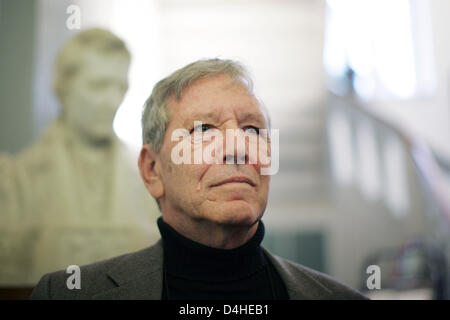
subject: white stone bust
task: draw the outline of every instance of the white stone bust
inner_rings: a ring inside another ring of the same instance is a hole
[[[55,92],[60,99],[62,111],[61,118],[75,136],[85,143],[97,146],[110,143],[114,135],[112,128],[112,123],[116,112],[121,103],[128,88],[128,70],[130,62],[130,54],[121,40],[108,31],[100,29],[92,29],[79,34],[61,49],[57,60],[54,84]]]
[[[146,191],[138,172],[137,160],[113,133],[113,120],[128,88],[128,70],[130,63],[130,55],[123,41],[107,30],[91,29],[79,33],[62,48],[58,56],[55,67],[54,89],[62,107],[60,117],[51,123],[37,143],[15,156],[0,156],[0,199],[7,199],[0,204],[0,285],[23,285],[34,284],[45,273],[64,268],[71,264],[86,264],[148,246],[160,237],[155,224],[160,214],[156,203]]]

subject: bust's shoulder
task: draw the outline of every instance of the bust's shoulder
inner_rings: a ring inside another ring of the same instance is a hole
[[[64,124],[58,119],[51,122],[38,136],[30,145],[22,150],[15,156],[15,160],[23,166],[32,168],[32,170],[39,169],[40,167],[44,167],[49,164],[51,158],[56,156],[55,151],[64,147],[64,137],[66,129]]]

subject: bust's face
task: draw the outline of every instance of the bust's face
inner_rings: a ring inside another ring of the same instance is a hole
[[[261,109],[257,100],[242,83],[235,82],[227,75],[219,75],[206,79],[198,80],[184,90],[180,101],[171,98],[167,106],[170,119],[159,154],[160,158],[161,176],[164,192],[161,202],[163,212],[187,215],[194,219],[205,219],[219,224],[232,225],[251,225],[263,215],[267,202],[270,176],[259,174],[262,165],[258,156],[256,163],[250,164],[248,159],[242,164],[227,164],[225,158],[222,164],[209,164],[204,161],[199,164],[175,164],[171,156],[172,150],[180,142],[171,140],[173,130],[183,128],[190,132],[194,127],[194,121],[203,121],[203,132],[210,131],[222,132],[223,140],[223,157],[227,157],[226,144],[226,129],[247,131],[258,136],[253,127],[263,129],[268,129],[267,120]],[[248,179],[252,183],[244,182],[222,183],[230,177],[238,177]],[[194,132],[190,134],[193,139]],[[210,141],[202,144],[208,145]]]
[[[125,57],[121,55],[102,55],[91,51],[83,52],[83,64],[76,74],[69,81],[61,102],[64,109],[64,122],[78,134],[89,141],[94,142],[107,142],[114,136],[112,123],[116,112],[121,103],[128,88],[128,74],[129,60]]]

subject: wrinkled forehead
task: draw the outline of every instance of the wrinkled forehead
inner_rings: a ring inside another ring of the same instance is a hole
[[[228,110],[232,108],[238,118],[243,121],[252,120],[260,122],[263,127],[270,127],[270,119],[266,108],[260,99],[253,93],[253,88],[248,86],[246,82],[240,79],[235,79],[228,75],[224,74],[204,79],[197,80],[184,89],[178,99],[175,95],[169,97],[166,110],[168,115],[169,122],[176,115],[179,120],[186,122],[195,120],[208,119],[219,121],[220,116]]]

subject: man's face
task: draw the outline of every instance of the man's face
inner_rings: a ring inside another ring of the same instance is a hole
[[[121,103],[128,88],[128,75],[129,59],[122,55],[103,55],[90,51],[83,52],[83,64],[78,72],[69,81],[66,88],[62,103],[64,110],[64,121],[81,136],[92,142],[103,142],[108,141],[114,136],[112,124],[116,112]]]
[[[247,130],[256,135],[254,128],[267,129],[267,120],[262,112],[257,100],[242,83],[233,81],[228,75],[220,75],[197,81],[183,91],[181,100],[169,99],[167,110],[170,116],[170,122],[166,130],[163,143],[160,152],[161,177],[164,190],[164,194],[161,200],[163,212],[173,212],[180,214],[187,215],[195,220],[201,219],[224,225],[251,225],[262,216],[266,206],[269,186],[269,176],[260,174],[261,163],[258,158],[255,164],[251,164],[247,161],[243,164],[227,164],[225,158],[222,164],[208,164],[203,162],[199,164],[175,164],[171,158],[172,149],[178,142],[171,139],[173,130],[183,128],[190,132],[193,139],[194,121],[202,121],[204,133],[210,130],[220,131],[223,137],[223,156],[228,155],[226,148],[226,129],[238,129]],[[242,182],[232,182],[220,184],[225,180],[232,177],[242,177],[250,179],[252,183]],[[203,142],[203,147],[212,142]],[[248,153],[248,143],[246,147]],[[235,149],[237,144],[235,140]]]

